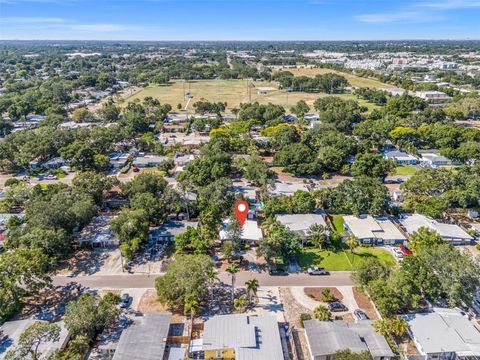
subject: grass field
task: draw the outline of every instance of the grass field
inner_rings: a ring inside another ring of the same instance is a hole
[[[416,167],[411,165],[406,165],[402,166],[398,166],[396,167],[394,172],[393,175],[413,175],[415,174],[420,170]]]
[[[343,215],[339,214],[335,214],[333,215],[332,216],[332,222],[335,229],[338,233],[342,233],[345,231],[344,226],[344,224]]]
[[[123,104],[136,99],[141,100],[149,96],[157,99],[162,103],[170,103],[175,110],[180,103],[184,109],[187,102],[184,99],[184,85],[185,91],[189,91],[193,97],[190,102],[187,110],[193,112],[193,103],[202,99],[214,102],[227,102],[227,109],[238,108],[241,103],[253,102],[257,101],[262,104],[271,103],[281,105],[288,111],[289,108],[300,100],[305,100],[313,109],[313,104],[316,99],[330,95],[323,93],[313,93],[293,92],[287,93],[282,90],[278,90],[277,84],[273,82],[250,82],[250,91],[247,87],[247,80],[201,80],[197,81],[191,81],[185,84],[181,81],[173,81],[168,85],[150,85],[125,98]],[[369,111],[379,107],[361,99],[357,99],[353,94],[338,94],[337,96],[347,99],[355,99],[362,105],[368,106]],[[258,94],[256,87],[265,87],[274,88],[274,90],[269,91],[265,94]],[[359,78],[356,79],[367,80]]]
[[[313,266],[323,267],[327,270],[332,271],[351,271],[355,266],[355,264],[360,262],[364,259],[370,257],[376,257],[390,264],[395,264],[395,260],[391,254],[386,250],[379,248],[357,248],[353,254],[349,251],[340,251],[320,250],[312,248],[304,248],[296,258],[299,264],[304,270]]]
[[[314,76],[319,74],[332,73],[336,73],[343,76],[348,80],[352,87],[359,87],[386,88],[392,88],[395,86],[388,84],[386,84],[374,79],[365,78],[346,73],[324,68],[305,68],[289,69],[287,68],[282,70],[288,71],[292,73],[296,76]]]

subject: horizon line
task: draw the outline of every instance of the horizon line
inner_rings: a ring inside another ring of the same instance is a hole
[[[73,41],[77,42],[84,41],[109,42],[164,42],[317,42],[321,41],[330,42],[366,41],[374,42],[375,41],[480,41],[480,37],[478,38],[410,38],[394,39],[390,38],[380,39],[293,39],[289,40],[271,39],[258,39],[254,40],[242,39],[198,39],[194,40],[182,39],[172,39],[166,40],[158,39],[154,40],[148,39],[77,39],[19,39],[12,38],[4,39],[0,38],[0,41],[61,41],[63,42],[68,41]]]

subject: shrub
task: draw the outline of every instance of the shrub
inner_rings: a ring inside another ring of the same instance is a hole
[[[330,289],[329,288],[325,288],[322,292],[321,301],[324,302],[332,302],[336,300],[335,296],[332,294]]]
[[[303,322],[307,320],[311,320],[312,318],[310,314],[308,313],[301,313],[299,316],[299,322],[303,328]]]
[[[113,292],[109,292],[104,295],[103,300],[108,303],[115,305],[120,303],[121,298],[119,294],[111,293]]]

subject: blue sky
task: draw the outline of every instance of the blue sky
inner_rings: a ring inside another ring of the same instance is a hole
[[[318,40],[401,39],[480,39],[480,0],[0,0],[0,39],[119,40]]]

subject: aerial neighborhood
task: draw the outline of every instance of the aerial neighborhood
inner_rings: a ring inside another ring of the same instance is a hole
[[[307,41],[303,42],[1,41],[0,46],[0,360],[69,360],[232,359],[243,360],[389,360],[480,359],[480,41]]]

